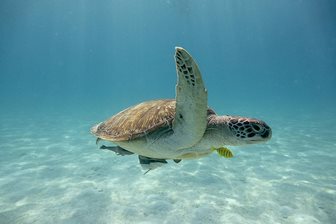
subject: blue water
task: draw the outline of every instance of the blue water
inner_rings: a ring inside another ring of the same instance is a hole
[[[0,224],[15,223],[285,223],[336,223],[336,130],[336,30],[335,1],[321,0],[261,0],[257,1],[225,0],[129,0],[73,1],[1,0],[0,6]],[[209,94],[209,104],[217,113],[255,117],[265,120],[273,129],[273,138],[266,144],[231,148],[235,155],[234,159],[226,160],[214,155],[197,160],[182,161],[179,165],[172,163],[144,175],[136,156],[123,157],[97,149],[94,138],[89,132],[90,127],[129,106],[146,100],[175,97],[176,74],[173,56],[175,45],[188,49],[198,63]]]

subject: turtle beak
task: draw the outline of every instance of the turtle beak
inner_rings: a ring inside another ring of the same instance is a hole
[[[261,137],[262,137],[266,140],[267,140],[271,139],[272,135],[272,130],[268,125],[268,129],[266,130],[265,131],[262,135],[261,133]]]

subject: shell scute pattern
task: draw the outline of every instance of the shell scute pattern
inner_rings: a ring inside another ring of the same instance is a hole
[[[101,138],[106,140],[119,141],[125,141],[134,139],[145,135],[161,127],[171,125],[174,118],[175,112],[175,100],[156,100],[142,103],[132,107],[130,107],[113,116],[106,121],[100,124],[96,127],[95,134]]]
[[[166,127],[171,126],[174,119],[175,114],[176,100],[156,100],[154,101],[148,101],[126,109],[113,116],[105,122],[100,123],[91,129],[91,132],[98,137],[105,140],[116,141],[126,141],[138,138],[157,130],[162,127]],[[207,113],[210,119],[211,115],[217,114],[211,109],[209,107]]]

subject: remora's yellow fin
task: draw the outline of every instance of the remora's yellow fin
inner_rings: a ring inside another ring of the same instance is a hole
[[[233,154],[230,149],[223,147],[217,148],[213,147],[210,149],[215,150],[216,150],[219,155],[226,158],[232,158],[233,156]]]

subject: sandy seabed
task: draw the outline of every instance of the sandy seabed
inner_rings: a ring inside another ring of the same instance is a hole
[[[273,138],[268,144],[243,147],[230,147],[236,156],[231,159],[224,159],[214,154],[204,159],[183,161],[178,164],[170,162],[165,166],[152,171],[145,175],[139,164],[136,156],[118,156],[111,152],[99,150],[95,144],[95,138],[89,134],[89,127],[97,121],[75,117],[56,115],[52,117],[35,117],[31,118],[7,115],[1,117],[0,136],[0,224],[25,223],[82,223],[138,223],[212,223],[316,223],[327,224],[336,223],[336,137],[335,132],[336,120],[315,120],[308,116],[299,120],[278,119],[273,121]]]

